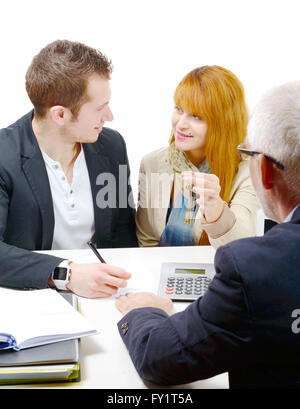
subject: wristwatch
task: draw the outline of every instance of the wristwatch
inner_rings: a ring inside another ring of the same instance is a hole
[[[52,273],[52,279],[57,289],[62,290],[67,290],[66,284],[67,285],[70,279],[71,269],[69,265],[72,262],[68,260],[64,260],[56,267]]]

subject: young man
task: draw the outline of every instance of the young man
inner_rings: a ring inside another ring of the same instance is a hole
[[[117,308],[126,316],[119,322],[119,332],[140,375],[146,380],[161,384],[180,384],[210,377],[228,371],[230,388],[300,388],[300,378],[300,204],[300,82],[280,86],[272,90],[261,100],[253,114],[248,128],[247,145],[238,149],[243,158],[249,159],[251,177],[266,216],[280,223],[262,237],[248,238],[232,242],[218,249],[215,258],[216,275],[204,296],[192,303],[185,311],[169,316],[172,311],[172,302],[149,293],[137,293],[120,297],[116,302]]]
[[[33,60],[26,74],[26,90],[35,109],[10,126],[0,131],[0,285],[18,288],[44,288],[48,286],[71,290],[75,293],[87,297],[106,297],[116,292],[118,287],[124,287],[130,274],[119,267],[98,263],[80,265],[57,257],[31,252],[37,250],[87,248],[87,242],[93,239],[97,247],[130,247],[137,246],[134,221],[135,213],[132,198],[131,186],[127,183],[130,173],[125,143],[121,135],[116,131],[103,127],[105,122],[114,119],[109,105],[111,94],[109,81],[112,70],[111,63],[98,51],[80,43],[65,41],[56,41],[44,47]],[[119,168],[125,174],[126,186],[119,186]],[[125,199],[119,197],[119,191],[124,192]]]

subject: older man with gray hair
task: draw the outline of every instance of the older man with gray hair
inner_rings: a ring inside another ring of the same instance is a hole
[[[263,97],[255,109],[251,118],[245,143],[237,148],[243,159],[248,159],[253,183],[266,215],[278,223],[262,237],[246,238],[232,242],[218,249],[215,258],[216,274],[205,295],[194,302],[184,311],[172,315],[172,302],[150,293],[138,293],[120,297],[116,302],[117,308],[125,315],[118,325],[120,334],[141,377],[146,380],[161,384],[180,384],[210,377],[228,371],[230,388],[300,388],[300,175],[300,81],[273,88]]]
[[[247,142],[253,151],[265,153],[262,155],[255,154],[258,162],[250,161],[250,169],[257,193],[264,208],[265,213],[269,218],[278,222],[283,222],[287,216],[300,202],[300,86],[300,82],[291,82],[275,88],[267,92],[256,107],[251,119],[248,129]],[[263,177],[261,186],[258,182],[260,167]],[[276,158],[276,160],[269,159]]]

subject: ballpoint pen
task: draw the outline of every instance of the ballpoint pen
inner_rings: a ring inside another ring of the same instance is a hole
[[[102,263],[106,263],[105,261],[100,254],[93,243],[90,241],[86,243],[88,244],[88,245],[97,257]]]

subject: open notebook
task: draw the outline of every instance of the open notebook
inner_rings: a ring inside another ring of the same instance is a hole
[[[98,333],[97,329],[62,297],[55,290],[49,289],[24,291],[0,288],[0,351],[9,348],[17,350],[81,337],[91,335]]]

